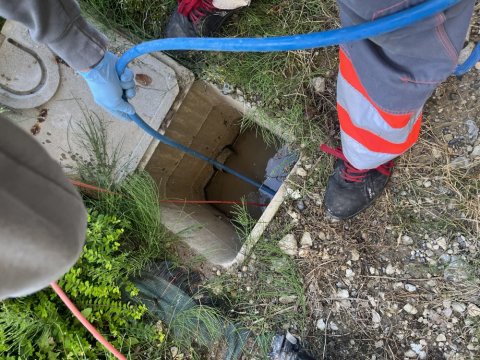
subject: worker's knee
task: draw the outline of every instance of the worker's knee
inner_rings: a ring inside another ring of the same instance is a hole
[[[0,126],[0,295],[0,299],[25,295],[39,290],[60,277],[75,263],[83,247],[86,227],[86,211],[80,196],[64,175],[60,167],[32,137],[4,119],[0,119]]]

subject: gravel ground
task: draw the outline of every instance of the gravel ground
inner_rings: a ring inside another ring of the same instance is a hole
[[[295,257],[303,272],[310,316],[308,336],[305,340],[321,359],[480,359],[480,309],[479,255],[480,177],[480,106],[478,102],[480,83],[480,71],[473,70],[461,79],[452,77],[438,89],[426,107],[423,133],[418,144],[398,161],[396,170],[385,194],[373,207],[357,218],[347,222],[335,222],[327,219],[320,205],[324,183],[320,180],[317,188],[309,186],[309,179],[324,178],[323,172],[316,174],[318,164],[309,159],[304,159],[296,184],[309,189],[301,202],[293,201],[276,220],[278,227],[291,223],[293,230],[282,246],[291,250],[293,241],[297,246]],[[301,238],[312,238],[307,242],[302,246]]]

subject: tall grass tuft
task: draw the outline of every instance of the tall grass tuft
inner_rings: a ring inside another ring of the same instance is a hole
[[[99,194],[92,198],[85,198],[88,206],[102,213],[118,215],[120,218],[128,220],[131,225],[125,232],[124,241],[122,245],[130,255],[129,268],[124,270],[129,274],[136,274],[143,268],[153,261],[162,261],[172,257],[172,253],[169,249],[172,242],[176,240],[175,236],[167,230],[161,221],[161,212],[158,199],[159,197],[157,185],[148,173],[144,171],[138,171],[125,175],[119,159],[121,144],[109,144],[106,128],[101,119],[94,115],[87,114],[85,122],[79,125],[77,137],[77,143],[88,153],[88,159],[77,158],[77,171],[82,181],[109,191],[108,193]]]

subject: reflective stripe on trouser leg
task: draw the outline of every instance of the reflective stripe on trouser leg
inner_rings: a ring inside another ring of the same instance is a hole
[[[374,168],[400,155],[414,144],[419,135],[421,120],[421,110],[435,88],[452,72],[456,65],[459,51],[463,44],[473,10],[475,0],[463,0],[455,6],[439,14],[402,29],[370,39],[344,44],[340,53],[340,70],[337,88],[337,105],[342,134],[342,145],[345,156],[356,167],[362,169]],[[342,26],[349,26],[379,18],[415,5],[423,0],[402,1],[398,0],[337,0],[340,10]]]
[[[352,165],[360,169],[367,169],[374,168],[400,155],[413,145],[418,138],[421,122],[421,109],[401,114],[392,114],[381,109],[371,99],[359,79],[351,62],[341,49],[340,54],[340,69],[337,82],[337,108],[341,129],[342,146],[344,154]]]

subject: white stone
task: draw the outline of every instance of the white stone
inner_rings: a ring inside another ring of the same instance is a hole
[[[311,80],[311,84],[314,89],[316,93],[321,94],[325,92],[326,88],[325,79],[322,77],[316,77]]]
[[[349,268],[345,270],[345,276],[348,278],[354,277],[355,274],[352,269]]]
[[[250,5],[250,0],[213,0],[213,6],[218,9],[227,10],[232,10]]]
[[[295,256],[297,253],[298,248],[296,240],[293,234],[287,234],[279,241],[278,245],[282,251],[286,254],[291,256]]]
[[[374,310],[372,310],[372,322],[375,323],[379,323],[381,322],[381,318],[378,312]]]
[[[324,331],[326,328],[326,324],[323,319],[319,319],[316,324],[317,329],[322,330],[320,331]]]
[[[428,188],[431,187],[432,183],[432,182],[428,180],[423,183],[424,187]]]
[[[411,358],[417,358],[417,354],[412,350],[411,349],[407,351],[406,351],[404,355],[406,356],[404,357]]]
[[[436,341],[439,342],[446,342],[447,339],[446,338],[445,334],[440,334],[436,337]]]
[[[295,295],[285,295],[287,296],[282,296],[279,298],[279,302],[283,304],[289,304],[295,302],[297,300],[297,296]]]
[[[339,329],[338,325],[336,323],[332,322],[329,323],[329,328],[333,331],[338,331]]]
[[[456,312],[461,313],[465,312],[465,311],[467,307],[465,304],[458,302],[453,302],[451,306],[452,306],[452,309]]]
[[[470,154],[471,157],[480,157],[480,145],[476,145],[473,149],[471,153]]]
[[[401,289],[399,288],[404,288],[404,284],[401,282],[396,282],[394,283],[393,284],[393,289],[396,290]]]
[[[311,252],[311,250],[307,248],[302,248],[298,250],[298,256],[301,258],[305,258],[309,256]]]
[[[452,308],[445,308],[443,311],[444,316],[448,318],[450,318],[453,312]]]
[[[408,284],[408,283],[404,285],[405,290],[407,290],[409,292],[415,292],[417,289],[415,285],[411,284]]]
[[[410,344],[411,350],[412,350],[416,353],[420,360],[421,359],[426,359],[426,351],[423,351],[423,346],[426,346],[426,342],[424,340],[425,345],[422,344],[422,340],[421,339],[419,344],[413,343]]]
[[[313,245],[313,241],[310,232],[304,232],[302,236],[300,241],[300,245],[303,247],[310,247]]]
[[[287,188],[287,193],[293,200],[297,200],[301,198],[302,197],[300,192],[299,190],[295,190],[291,188]]]
[[[349,297],[349,293],[348,290],[344,289],[339,289],[336,295],[337,298],[346,299],[350,298]]]
[[[360,255],[358,251],[356,249],[352,249],[354,250],[351,250],[351,260],[354,261],[358,261],[360,259]]]
[[[480,316],[480,308],[474,304],[469,304],[467,308],[467,312],[469,316],[474,317],[476,317]]]
[[[326,234],[322,231],[321,231],[318,233],[319,239],[323,241],[327,239],[327,238]]]
[[[376,341],[374,344],[375,348],[382,348],[384,345],[384,341],[382,340],[378,340],[380,341]]]
[[[404,311],[410,314],[414,315],[418,313],[418,311],[414,306],[409,303],[407,303],[403,308]]]
[[[465,47],[459,52],[458,60],[458,64],[463,64],[468,58],[471,54],[475,47],[475,43],[473,41],[469,41]]]
[[[307,174],[306,170],[301,167],[298,167],[296,170],[296,174],[301,177],[306,177],[307,175]]]
[[[447,242],[445,238],[443,237],[441,237],[437,239],[436,240],[437,243],[442,249],[447,250]]]
[[[298,220],[298,216],[299,217],[297,213],[296,212],[292,210],[288,210],[287,213],[292,219],[297,220]]]
[[[409,236],[407,235],[403,235],[402,238],[402,243],[405,245],[412,245],[414,243],[413,239]]]
[[[391,275],[395,274],[395,269],[396,271],[395,267],[394,267],[390,264],[388,264],[385,270],[385,272],[387,275]]]

